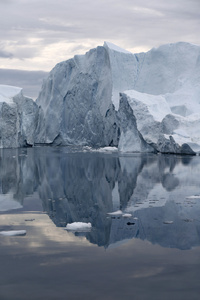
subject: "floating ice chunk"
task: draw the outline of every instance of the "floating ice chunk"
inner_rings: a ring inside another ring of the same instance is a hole
[[[117,152],[118,150],[118,148],[117,147],[113,147],[107,146],[109,147],[103,147],[96,150],[99,152]]]
[[[118,148],[116,147],[110,147],[112,146],[97,148],[97,149],[87,146],[85,146],[83,151],[86,152],[84,151],[99,152],[108,153],[117,152],[118,150]]]
[[[194,195],[186,197],[186,199],[200,199],[200,195]]]
[[[163,224],[173,224],[173,221],[164,221]]]
[[[22,236],[26,235],[26,230],[12,230],[10,231],[1,231],[0,234],[6,236]]]
[[[122,215],[122,217],[127,218],[133,217],[132,216],[132,214],[126,213]]]
[[[69,231],[76,231],[81,232],[90,231],[92,226],[91,223],[78,222],[75,222],[67,224],[65,229]]]
[[[115,216],[122,215],[123,214],[121,210],[117,210],[117,211],[109,213],[106,213],[111,216]]]

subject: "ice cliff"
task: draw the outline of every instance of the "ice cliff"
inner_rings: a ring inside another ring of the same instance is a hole
[[[35,102],[31,99],[23,96],[22,89],[17,87],[2,85],[0,85],[0,148],[15,148],[22,147],[34,144],[34,134],[36,129],[38,114],[38,107]]]
[[[111,146],[117,146],[120,152],[152,152],[193,154],[200,151],[200,50],[198,46],[183,42],[165,45],[145,53],[133,54],[105,41],[104,46],[93,49],[81,56],[75,56],[74,58],[56,65],[43,85],[37,101],[39,108],[39,120],[35,142],[39,144],[66,144],[89,145],[94,147]]]
[[[26,131],[30,113],[24,113],[21,100],[13,100],[14,105],[18,107],[18,119],[23,116],[19,132],[23,132],[19,144],[54,145],[73,145],[90,146],[95,148],[109,146],[116,146],[120,152],[154,152],[188,154],[194,154],[200,151],[200,47],[187,43],[181,42],[173,44],[168,44],[152,50],[146,53],[133,54],[106,41],[103,45],[91,50],[84,55],[77,55],[71,59],[57,64],[49,74],[43,85],[35,105],[31,102],[32,107],[31,120]],[[31,131],[31,122],[35,122]]]

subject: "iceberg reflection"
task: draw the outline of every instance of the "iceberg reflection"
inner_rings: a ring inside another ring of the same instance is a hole
[[[199,234],[200,230],[200,200],[198,196],[200,192],[199,180],[200,176],[200,157],[186,157],[167,155],[144,155],[140,154],[129,156],[120,156],[116,154],[90,153],[79,152],[75,149],[64,147],[58,148],[44,147],[10,150],[2,149],[0,155],[0,210],[2,214],[6,209],[5,201],[9,193],[8,209],[19,209],[27,197],[33,194],[41,199],[44,209],[57,227],[66,227],[67,223],[79,222],[92,223],[92,230],[84,233],[77,232],[76,235],[85,235],[90,242],[108,248],[121,241],[134,238],[146,239],[153,243],[159,244],[164,247],[170,247],[182,249],[189,249],[200,244]],[[107,214],[121,209],[122,214]]]

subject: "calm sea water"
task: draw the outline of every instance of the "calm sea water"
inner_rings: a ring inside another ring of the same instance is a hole
[[[0,300],[45,299],[49,300],[76,299],[132,299],[137,300],[200,299],[200,196],[200,157],[186,157],[167,155],[142,155],[138,154],[126,156],[111,154],[81,152],[77,149],[64,147],[58,148],[45,147],[0,151],[0,231],[26,230],[26,236],[0,236]],[[65,228],[67,224],[73,222],[90,222],[92,226],[91,230],[86,232],[68,232]],[[122,215],[115,216],[107,214],[121,209],[123,214],[128,213],[129,219]]]

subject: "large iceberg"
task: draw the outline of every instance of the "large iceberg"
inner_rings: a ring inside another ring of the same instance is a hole
[[[37,121],[38,115],[38,107],[36,103],[30,98],[23,96],[22,89],[17,87],[10,86],[4,85],[0,85],[0,148],[14,148],[28,146],[32,146],[34,143],[34,136],[36,128]]]
[[[71,59],[57,64],[50,73],[44,82],[36,102],[23,96],[21,89],[12,87],[0,86],[0,147],[20,147],[30,145],[74,145],[87,146],[95,148],[104,147],[117,147],[120,152],[153,152],[187,154],[200,153],[200,47],[187,43],[181,42],[162,46],[156,49],[154,48],[146,53],[133,54],[106,41],[103,46],[92,49],[84,55],[77,55]]]
[[[122,152],[152,152],[193,154],[200,151],[200,47],[184,42],[165,45],[145,53],[133,54],[105,41],[104,46],[91,50],[84,55],[78,55],[69,60],[56,65],[44,83],[37,101],[39,108],[39,120],[35,138],[35,144],[46,144],[65,145],[72,144],[96,147],[115,146]]]

